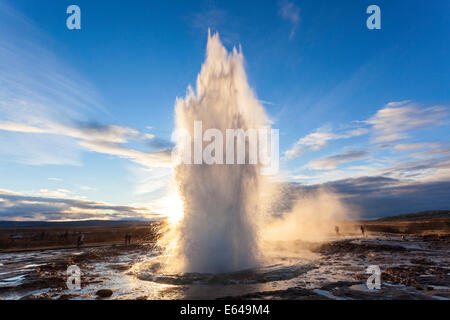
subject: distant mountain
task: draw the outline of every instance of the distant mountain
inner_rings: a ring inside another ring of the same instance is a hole
[[[377,221],[381,222],[396,221],[404,221],[427,220],[433,220],[450,219],[450,210],[434,210],[432,211],[425,211],[414,213],[406,214],[402,214],[394,216],[385,217],[378,219],[374,220]]]
[[[154,220],[88,220],[84,221],[71,221],[57,222],[35,221],[0,221],[0,228],[25,228],[48,227],[54,227],[58,228],[63,227],[79,227],[102,226],[114,226],[137,225],[142,225],[151,223]]]

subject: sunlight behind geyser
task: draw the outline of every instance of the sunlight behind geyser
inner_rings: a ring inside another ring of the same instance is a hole
[[[180,197],[178,193],[174,191],[167,196],[161,200],[160,204],[163,209],[162,210],[165,216],[171,224],[175,224],[179,222],[182,218],[183,216],[183,202]]]

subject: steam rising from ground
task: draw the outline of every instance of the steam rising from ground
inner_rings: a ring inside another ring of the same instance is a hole
[[[276,240],[288,241],[301,240],[318,242],[327,240],[331,235],[335,234],[335,226],[338,226],[342,232],[343,230],[342,222],[354,217],[354,211],[342,202],[339,195],[328,189],[320,188],[321,189],[300,194],[294,203],[291,210],[279,217],[275,217],[271,219],[265,224],[263,236],[265,240],[278,241]]]
[[[166,267],[175,271],[194,272],[223,272],[232,271],[258,266],[260,259],[258,229],[261,212],[260,190],[263,178],[260,173],[261,165],[198,164],[194,165],[180,164],[175,167],[175,180],[179,197],[183,202],[183,214],[180,220],[170,226],[171,230],[164,235],[161,242],[166,249],[168,256]],[[194,121],[202,121],[203,132],[210,128],[217,128],[225,136],[226,129],[252,129],[267,128],[270,122],[263,108],[248,85],[242,53],[234,48],[232,53],[228,53],[220,41],[218,34],[208,35],[206,60],[197,79],[196,92],[189,87],[185,99],[177,99],[175,110],[176,128],[185,130],[194,138]],[[189,143],[194,151],[193,143],[180,139],[175,142],[180,150],[184,150]]]

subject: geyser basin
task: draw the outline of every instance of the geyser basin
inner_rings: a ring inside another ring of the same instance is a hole
[[[280,263],[272,265],[256,268],[238,271],[221,273],[192,273],[170,274],[162,274],[155,272],[152,267],[146,268],[143,265],[136,269],[136,277],[140,280],[152,281],[163,284],[178,285],[226,285],[249,284],[264,283],[278,281],[289,280],[297,277],[315,268],[312,263],[308,263],[304,260],[296,260],[292,264]]]

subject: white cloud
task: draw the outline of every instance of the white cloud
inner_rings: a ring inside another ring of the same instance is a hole
[[[79,145],[90,151],[117,156],[130,159],[141,165],[149,167],[155,166],[158,167],[166,167],[171,166],[170,157],[166,152],[156,152],[150,153],[140,151],[121,146],[131,140],[151,140],[155,136],[146,134],[142,135],[135,129],[113,125],[105,126],[97,124],[84,124],[78,127],[72,127],[43,120],[41,122],[46,124],[41,127],[33,126],[15,122],[0,122],[0,130],[7,131],[27,133],[56,135],[65,136],[79,140]]]
[[[155,137],[155,135],[151,134],[143,134],[142,136],[142,140],[153,140]]]
[[[440,125],[444,123],[444,119],[448,116],[447,108],[440,106],[435,106],[421,109],[409,101],[404,101],[400,102],[394,102],[388,103],[385,107],[381,109],[372,117],[365,122],[373,127],[375,137],[374,142],[390,142],[409,138],[408,131],[422,127]]]
[[[46,134],[61,135],[88,141],[101,141],[109,143],[123,143],[127,142],[128,138],[138,136],[139,132],[135,129],[113,125],[103,126],[96,124],[90,124],[82,125],[79,127],[73,127],[53,122],[48,121],[44,119],[40,119],[40,123],[44,124],[40,127],[17,122],[8,122],[0,121],[0,130],[5,131],[27,133],[39,133]]]
[[[410,101],[402,101],[398,102],[390,102],[384,107],[378,110],[376,114],[367,120],[358,122],[366,125],[343,133],[335,133],[325,127],[320,128],[300,139],[288,150],[284,154],[283,160],[291,160],[307,152],[313,151],[317,151],[327,146],[330,141],[341,139],[347,139],[364,135],[371,133],[374,137],[373,142],[378,143],[385,143],[407,139],[411,130],[426,127],[448,124],[448,108],[441,106],[436,106],[425,108],[420,108]],[[424,148],[434,148],[439,146],[431,143],[415,144],[402,143],[392,146],[397,150],[410,150]],[[388,144],[387,147],[392,147]]]
[[[0,122],[0,130],[15,132],[30,133],[45,133],[45,130],[25,124],[21,123],[9,122],[2,121],[4,122]]]
[[[352,130],[348,133],[348,137],[355,137],[364,135],[369,133],[370,131],[370,129],[366,128],[357,128]]]
[[[57,164],[80,165],[83,148],[92,151],[125,157],[146,166],[154,166],[166,165],[170,159],[163,152],[150,154],[128,148],[126,144],[132,141],[151,141],[156,137],[151,133],[142,134],[136,129],[115,125],[101,125],[95,122],[88,122],[87,118],[105,117],[106,112],[94,88],[66,63],[45,48],[46,38],[32,23],[11,8],[3,4],[0,13],[0,30],[0,88],[0,154],[9,157],[14,161],[32,165]],[[21,41],[17,40],[31,34],[34,35]],[[14,33],[23,33],[21,38]]]
[[[3,2],[0,6],[0,71],[0,128],[4,131],[0,137],[0,154],[2,158],[11,157],[15,161],[28,164],[66,164],[75,165],[80,163],[80,148],[70,139],[64,138],[72,134],[66,132],[65,137],[31,136],[62,130],[50,124],[66,124],[62,127],[70,127],[67,122],[81,122],[87,117],[105,116],[106,112],[96,91],[72,66],[45,48],[50,39],[22,15]],[[26,137],[22,133],[31,134]]]
[[[278,2],[279,9],[278,13],[284,20],[288,21],[291,25],[290,39],[291,38],[293,38],[300,22],[300,8],[292,1],[284,0],[282,0]]]
[[[319,170],[327,170],[336,169],[337,166],[341,164],[351,162],[365,158],[369,154],[365,151],[352,151],[344,153],[325,158],[311,160],[305,167],[310,169]]]
[[[96,190],[95,188],[88,186],[81,186],[80,189],[84,191],[91,191]]]
[[[0,194],[9,195],[21,195],[21,193],[16,192],[9,190],[5,189],[1,189],[0,187]]]
[[[53,221],[70,220],[99,219],[103,219],[107,220],[116,219],[145,218],[154,218],[160,215],[146,208],[142,207],[124,206],[92,201],[71,197],[64,197],[68,192],[62,189],[55,192],[43,189],[32,195],[23,194],[0,189],[0,216],[5,220]]]
[[[148,167],[170,167],[172,166],[170,153],[162,152],[155,152],[149,153],[123,147],[119,145],[111,144],[107,144],[102,142],[90,141],[81,141],[80,145],[89,150],[94,152],[117,156],[121,158],[129,159],[143,166]]]
[[[49,190],[47,189],[39,189],[41,190],[34,191],[31,193],[35,196],[40,197],[59,198],[64,198],[70,196],[68,195],[72,192],[66,189]]]
[[[326,146],[328,141],[338,139],[339,135],[334,134],[325,128],[320,128],[315,131],[298,140],[290,149],[285,152],[284,160],[291,160],[299,156],[308,151],[316,151]]]
[[[333,133],[327,127],[322,127],[300,139],[293,145],[291,149],[287,150],[284,154],[283,160],[291,160],[307,152],[313,151],[317,151],[327,146],[329,141],[341,139],[346,139],[363,135],[368,133],[370,131],[365,128],[360,128],[351,130],[345,133],[339,134]]]
[[[404,151],[403,150],[407,151],[425,149],[430,149],[439,148],[441,144],[437,143],[404,143],[402,144],[396,144],[393,149],[400,150]]]

